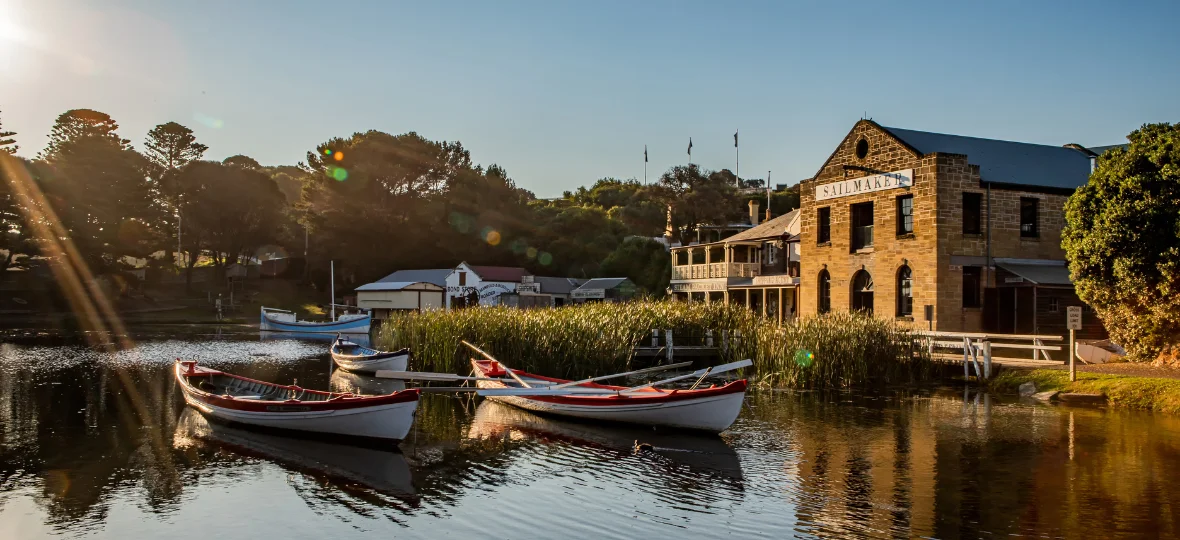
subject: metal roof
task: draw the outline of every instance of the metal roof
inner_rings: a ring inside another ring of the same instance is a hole
[[[468,265],[469,268],[481,278],[486,281],[514,282],[519,283],[523,275],[528,275],[528,271],[523,268],[515,267],[481,266]]]
[[[446,287],[446,277],[454,270],[450,268],[445,269],[422,269],[400,270],[390,274],[378,280],[374,283],[393,283],[416,282],[424,282],[433,284],[442,287]]]
[[[754,240],[768,238],[776,238],[781,236],[788,231],[787,229],[791,222],[799,213],[799,208],[784,214],[773,218],[757,226],[722,240],[721,243]]]
[[[441,286],[426,282],[417,281],[409,282],[389,282],[380,281],[363,285],[355,289],[357,292],[366,291],[395,291],[407,289],[414,285],[427,285],[419,290],[427,290],[431,286],[443,288]]]
[[[1100,156],[1107,151],[1116,148],[1122,148],[1125,150],[1129,148],[1129,142],[1124,144],[1109,145],[1103,146],[1087,147],[1087,149],[1095,154],[1095,155]]]
[[[534,276],[534,282],[540,285],[540,290],[541,294],[569,294],[574,290],[581,286],[586,281],[574,278]]]
[[[983,182],[1054,188],[1075,189],[1087,183],[1091,170],[1089,157],[1081,151],[1060,146],[1015,142],[918,131],[883,126],[883,128],[921,153],[928,154],[937,152],[966,155],[969,163],[980,166],[980,175]]]
[[[608,290],[616,287],[625,282],[629,281],[628,278],[593,278],[586,282],[578,288],[587,290],[594,289],[599,289]]]
[[[1059,285],[1072,286],[1068,267],[1063,264],[1022,264],[1006,263],[997,261],[996,266],[1038,285]]]

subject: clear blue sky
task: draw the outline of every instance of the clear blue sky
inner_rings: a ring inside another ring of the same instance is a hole
[[[693,161],[711,169],[734,167],[733,130],[741,129],[741,174],[789,184],[812,176],[854,122],[866,113],[882,125],[1049,144],[1112,145],[1144,122],[1180,122],[1180,2],[937,2],[657,2],[493,1],[403,2],[0,0],[0,122],[18,135],[22,156],[40,152],[55,116],[69,108],[93,108],[111,114],[138,147],[152,125],[175,120],[193,128],[215,160],[242,152],[268,165],[298,163],[318,142],[364,130],[416,131],[433,140],[460,140],[480,164],[500,163],[523,186],[546,198],[606,176],[643,179],[643,146],[650,148],[649,179],[685,160],[688,137],[694,140]]]

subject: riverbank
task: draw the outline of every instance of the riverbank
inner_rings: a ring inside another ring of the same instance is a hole
[[[1070,382],[1068,370],[1057,369],[1007,370],[988,383],[989,390],[1001,393],[1016,393],[1021,384],[1032,382],[1036,387],[1036,392],[1057,391],[1063,393],[1102,394],[1110,406],[1175,414],[1180,413],[1180,378],[1150,377],[1081,372],[1077,372],[1077,381]]]

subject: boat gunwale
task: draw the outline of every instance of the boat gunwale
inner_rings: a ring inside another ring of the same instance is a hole
[[[419,401],[421,392],[417,388],[406,389],[383,395],[362,395],[347,393],[329,392],[303,388],[296,385],[285,385],[258,380],[204,367],[198,367],[195,361],[179,362],[175,363],[175,375],[184,392],[199,400],[214,406],[229,409],[251,412],[284,413],[295,412],[320,412],[374,407]],[[230,395],[215,394],[204,390],[192,384],[189,379],[200,377],[212,377],[219,375],[251,383],[258,383],[268,387],[286,390],[295,390],[329,397],[324,400],[310,401],[293,399],[283,400],[263,400],[243,399]],[[303,411],[274,411],[267,408],[277,406],[284,407],[309,407]],[[183,369],[190,363],[195,372]]]
[[[663,391],[652,388],[646,388],[623,394],[616,393],[629,387],[606,385],[590,382],[575,387],[598,388],[617,391],[610,393],[592,395],[516,396],[525,399],[562,405],[627,406],[650,404],[654,405],[678,401],[709,398],[745,392],[748,384],[746,379],[740,379],[721,386],[693,389],[674,389],[670,391]],[[491,368],[492,361],[472,359],[472,364],[476,371],[486,377],[490,377],[496,371]],[[528,373],[518,370],[512,371],[520,377],[555,383],[566,383],[572,381]],[[513,388],[501,382],[489,383],[504,388]]]

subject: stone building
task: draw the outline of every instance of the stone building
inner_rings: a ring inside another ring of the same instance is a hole
[[[1065,201],[1074,190],[1088,181],[1094,153],[1075,145],[1063,147],[974,138],[884,127],[868,119],[857,123],[814,176],[801,185],[800,255],[802,284],[799,302],[801,315],[837,310],[861,309],[935,330],[964,332],[1055,333],[1064,328],[1065,307],[1084,304],[1074,295],[1061,245]],[[1084,337],[1102,337],[1105,333],[1095,317],[1088,317]]]

